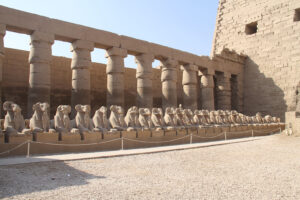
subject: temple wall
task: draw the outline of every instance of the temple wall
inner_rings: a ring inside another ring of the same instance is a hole
[[[248,55],[244,71],[244,110],[245,114],[252,115],[259,111],[263,114],[270,114],[284,119],[284,113],[295,109],[295,97],[296,85],[298,84],[300,75],[300,40],[299,36],[300,28],[300,18],[297,19],[297,12],[300,17],[300,0],[220,0],[216,26],[214,42],[212,50],[212,56],[221,52],[225,48],[241,53]],[[257,23],[257,31],[255,34],[255,23]]]

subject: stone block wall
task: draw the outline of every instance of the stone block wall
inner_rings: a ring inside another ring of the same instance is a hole
[[[244,112],[248,115],[252,115],[259,111],[265,114],[270,114],[284,119],[284,113],[295,109],[295,96],[296,86],[300,80],[300,22],[295,17],[296,9],[300,8],[300,0],[220,0],[216,23],[216,27],[212,52],[212,56],[219,53],[225,48],[241,53],[248,55],[244,71]],[[246,25],[251,25],[253,34],[247,34]],[[255,23],[257,23],[257,31],[255,34]]]

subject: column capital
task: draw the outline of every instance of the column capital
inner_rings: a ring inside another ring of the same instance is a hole
[[[208,69],[200,70],[198,73],[199,76],[210,75],[211,76],[215,75],[215,70],[214,69],[206,68]]]
[[[54,34],[47,33],[38,31],[34,31],[32,35],[31,33],[31,42],[45,42],[51,44],[55,43],[54,42],[54,38],[55,40]]]
[[[89,51],[93,51],[94,47],[94,43],[90,41],[82,40],[77,40],[71,44],[71,51],[77,50],[80,49],[85,49]]]
[[[160,67],[165,68],[177,68],[178,64],[178,61],[172,58],[168,58],[161,61],[162,66]]]
[[[223,72],[223,76],[226,78],[231,78],[231,73],[227,72]]]
[[[6,34],[6,25],[4,24],[0,24],[0,36],[4,37],[3,36]]]
[[[107,58],[111,56],[120,56],[124,58],[127,57],[127,50],[125,49],[115,47],[111,47],[113,48],[110,48],[106,50],[106,54],[105,57]]]
[[[198,71],[198,66],[193,64],[184,64],[186,65],[181,65],[180,69],[182,70],[189,71]]]
[[[154,56],[153,54],[143,53],[141,54],[139,54],[135,56],[135,61],[136,63],[145,62],[151,62],[151,64],[154,60]]]

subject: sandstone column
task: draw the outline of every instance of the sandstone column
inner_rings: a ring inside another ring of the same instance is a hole
[[[162,86],[162,106],[164,110],[167,107],[177,107],[177,89],[176,85],[177,81],[177,71],[178,61],[168,58],[168,59],[161,61],[162,65],[162,72],[161,76]]]
[[[214,81],[213,77],[215,73],[215,71],[213,70],[207,70],[207,72],[202,72],[198,73],[201,75],[201,93],[202,91],[201,97],[202,105],[202,109],[213,110],[215,109],[214,94]]]
[[[127,50],[121,48],[113,47],[112,48],[106,50],[106,57],[108,60],[106,69],[107,77],[107,100],[106,98],[108,110],[111,105],[118,105],[123,107],[124,109],[124,58],[127,57]]]
[[[30,42],[31,47],[29,57],[30,69],[29,82],[28,105],[28,110],[27,114],[30,118],[32,114],[32,105],[38,102],[46,102],[50,104],[50,63],[52,56],[51,46],[54,42],[54,34],[49,34],[44,32],[34,31],[31,37],[31,44]]]
[[[0,118],[2,115],[1,116],[2,112],[2,83],[2,79],[3,63],[5,53],[4,44],[4,38],[6,31],[6,26],[4,24],[0,24]]]
[[[197,109],[197,85],[196,87],[197,81],[197,74],[198,68],[196,65],[188,64],[187,65],[183,65],[181,69],[183,70],[182,82],[183,88],[183,107],[186,108],[194,110]]]
[[[224,73],[217,76],[217,93],[218,109],[225,110],[231,110],[231,87],[230,82],[231,74],[227,72],[224,72]]]
[[[71,64],[72,74],[72,92],[71,103],[73,109],[77,104],[90,105],[90,75],[91,55],[91,51],[93,51],[94,47],[94,46],[93,42],[80,40],[76,40],[78,41],[73,42],[71,46],[71,52],[73,52],[73,55]]]
[[[135,60],[138,66],[137,67],[136,75],[137,81],[137,106],[140,107],[152,108],[153,104],[152,83],[152,63],[154,60],[154,56],[150,54],[140,54],[135,57]]]
[[[243,80],[244,80],[243,74],[238,74],[237,77],[237,85],[238,101],[238,112],[242,113],[243,111],[243,89],[244,87],[243,82],[244,84]]]

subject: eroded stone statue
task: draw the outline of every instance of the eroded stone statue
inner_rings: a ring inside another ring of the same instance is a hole
[[[215,125],[216,123],[215,115],[214,111],[210,111],[209,114],[209,122],[211,125]]]
[[[56,115],[55,113],[54,120],[54,128],[57,132],[61,133],[64,132],[64,133],[72,131],[71,130],[71,122],[69,116],[69,115],[71,111],[71,106],[67,105],[59,105],[57,108]]]
[[[87,132],[89,132],[93,130],[93,126],[92,121],[90,117],[90,111],[91,109],[89,105],[83,105],[79,104],[75,106],[75,111],[76,109],[77,113],[74,120],[73,121],[73,127],[72,132],[76,132],[79,130],[80,133]]]
[[[185,124],[184,123],[184,110],[183,112],[182,108],[178,107],[180,108],[175,108],[175,124],[177,127],[178,128],[184,128]]]
[[[121,131],[126,129],[122,126],[122,122],[120,120],[120,115],[122,111],[119,107],[120,106],[114,105],[113,105],[111,106],[110,107],[111,114],[110,112],[109,122],[111,127],[112,132],[113,131]]]
[[[163,129],[164,125],[163,114],[163,112],[161,108],[152,108],[151,120],[154,128],[158,131]]]
[[[139,119],[140,127],[141,125],[142,129],[147,130],[151,129],[153,127],[151,119],[151,113],[150,109],[146,108],[140,108],[139,111]]]
[[[42,132],[49,132],[50,126],[50,121],[48,112],[49,106],[49,104],[47,103],[41,103],[39,102],[33,105],[33,111],[34,111],[33,115],[30,120],[29,125],[30,129],[35,133]]]
[[[272,123],[273,121],[272,122],[272,117],[270,115],[266,115],[263,119],[264,123]]]
[[[108,131],[109,131],[110,127],[109,128],[109,123],[107,117],[107,108],[105,106],[101,106],[98,110],[96,110],[94,115],[92,119],[94,126],[94,131],[99,131],[104,133]]]
[[[140,128],[138,115],[139,113],[138,108],[136,106],[132,106],[134,107],[129,108],[125,117],[125,121],[127,128],[128,126],[127,130],[129,131],[141,129]]]
[[[194,114],[191,109],[184,109],[183,112],[184,112],[183,119],[184,126],[189,127],[194,126],[193,121]]]
[[[256,117],[255,115],[256,119],[256,123],[261,124],[263,123],[263,119],[260,112],[256,113]]]
[[[3,107],[4,111],[7,111],[4,121],[4,129],[7,134],[27,133],[29,132],[29,129],[25,129],[25,122],[23,117],[21,113],[21,109],[19,105],[15,104],[15,103],[10,101],[6,101],[5,103],[4,101]]]
[[[221,125],[225,124],[224,123],[223,120],[221,116],[221,110],[218,110],[214,112],[215,118],[215,120],[216,124]]]
[[[175,121],[175,110],[173,108],[169,107],[168,106],[165,110],[164,120],[165,124],[167,130],[174,130],[176,126]]]

